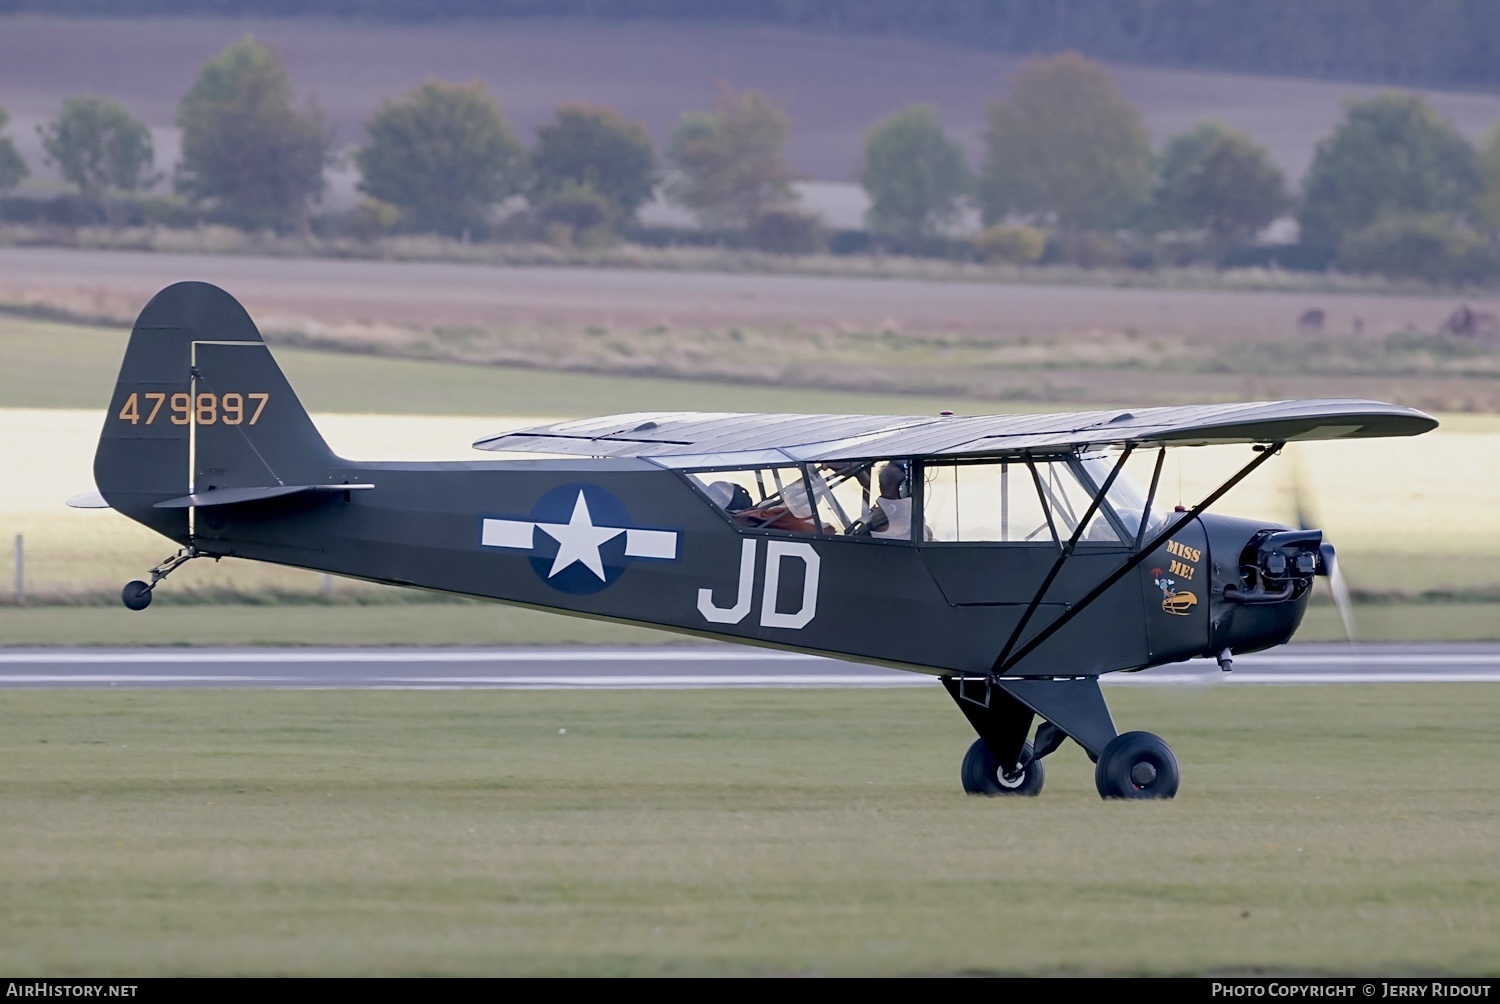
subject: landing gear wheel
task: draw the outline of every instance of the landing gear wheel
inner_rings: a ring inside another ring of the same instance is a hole
[[[1105,746],[1096,764],[1096,786],[1101,798],[1146,799],[1170,799],[1177,793],[1180,779],[1177,761],[1169,746],[1156,735],[1145,732],[1130,732],[1119,735]]]
[[[129,609],[133,611],[143,610],[149,606],[152,600],[152,589],[147,583],[135,579],[124,586],[121,593],[122,602]]]
[[[961,774],[964,789],[967,794],[994,796],[1035,796],[1041,792],[1044,782],[1044,771],[1041,759],[1032,759],[1032,747],[1030,741],[1024,744],[1021,757],[1025,767],[1007,772],[982,738],[976,738],[964,757]]]

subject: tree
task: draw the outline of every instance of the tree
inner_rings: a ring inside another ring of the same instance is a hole
[[[1063,230],[1107,229],[1123,221],[1148,193],[1152,160],[1149,137],[1138,112],[1122,98],[1109,74],[1100,65],[1071,52],[1052,57],[1027,60],[1011,82],[1008,102],[991,102],[987,109],[986,155],[980,182],[980,199],[985,223],[999,222],[1012,213],[1034,217],[1052,217]]]
[[[656,181],[656,156],[645,124],[625,121],[615,110],[571,102],[556,109],[556,121],[538,129],[538,141],[531,153],[528,198],[538,208],[558,198],[565,192],[575,193],[583,187],[597,193],[611,204],[616,219],[631,220],[640,206],[652,198]]]
[[[889,235],[916,244],[959,215],[962,199],[973,187],[962,146],[946,137],[936,110],[928,105],[911,105],[875,126],[866,136],[861,182],[872,202],[866,220],[871,232]]]
[[[29,173],[26,164],[9,137],[0,136],[0,192],[6,191],[18,184]],[[0,132],[4,129],[9,120],[9,113],[0,107]]]
[[[1344,119],[1318,145],[1304,184],[1304,201],[1299,217],[1303,244],[1335,246],[1345,235],[1363,229],[1387,213],[1417,214],[1456,213],[1465,210],[1480,187],[1476,153],[1470,142],[1417,95],[1386,93],[1370,99],[1346,101]]]
[[[123,106],[108,98],[81,96],[67,99],[57,119],[38,129],[48,162],[56,166],[65,180],[77,187],[85,199],[105,202],[107,214],[113,217],[108,197],[112,191],[133,192],[151,185],[157,180],[150,172],[155,159],[150,131],[143,123],[133,118]]]
[[[1500,237],[1500,125],[1488,131],[1481,142],[1478,159],[1478,171],[1480,179],[1480,187],[1473,204],[1475,222],[1493,238]]]
[[[777,254],[796,255],[826,252],[828,245],[828,236],[822,218],[817,215],[786,208],[766,209],[746,232],[750,245],[759,250]]]
[[[291,76],[271,51],[248,35],[205,64],[180,104],[177,119],[182,131],[182,151],[176,187],[189,196],[217,200],[249,223],[305,226],[308,202],[321,196],[324,186],[324,169],[330,160],[332,134],[319,107],[311,100],[303,113],[293,109]]]
[[[619,220],[619,212],[616,205],[588,185],[569,180],[552,192],[534,208],[534,219],[541,225],[545,238],[551,243],[564,247],[599,245],[606,243]]]
[[[1368,226],[1345,236],[1339,245],[1338,258],[1341,265],[1355,272],[1374,272],[1397,277],[1415,277],[1437,282],[1473,281],[1493,278],[1495,268],[1492,255],[1476,235],[1460,227],[1447,214],[1388,213]]]
[[[1271,159],[1269,152],[1243,133],[1209,121],[1170,138],[1161,156],[1154,202],[1159,220],[1168,227],[1206,231],[1210,244],[1219,249],[1247,241],[1291,207],[1284,176]]]
[[[763,213],[793,201],[790,185],[792,174],[782,155],[790,125],[786,114],[761,92],[749,91],[737,96],[727,85],[721,84],[715,112],[691,112],[683,114],[670,139],[668,158],[680,175],[669,185],[668,194],[675,201],[696,213],[708,225],[750,228]]]
[[[386,100],[365,124],[366,142],[355,155],[362,177],[359,189],[375,198],[400,207],[416,227],[452,234],[483,226],[490,207],[522,190],[525,177],[525,155],[496,100],[487,93],[481,81],[462,84],[428,80],[400,101]]]
[[[1046,234],[1038,228],[1026,226],[1014,226],[1001,223],[993,225],[971,238],[971,244],[981,259],[1024,265],[1035,263],[1042,257],[1046,250],[1047,241]]]

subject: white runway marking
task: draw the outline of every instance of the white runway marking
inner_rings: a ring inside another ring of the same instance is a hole
[[[754,648],[674,646],[668,647],[458,649],[256,649],[0,650],[0,688],[92,688],[244,687],[282,689],[538,689],[873,688],[932,687],[934,676],[804,654]],[[1112,673],[1101,677],[1106,686],[1165,686],[1192,687],[1278,685],[1411,684],[1500,682],[1500,645],[1300,646],[1236,658],[1232,673],[1222,673],[1207,659],[1134,673]]]
[[[561,662],[588,663],[653,662],[731,663],[798,662],[823,665],[837,660],[816,655],[751,648],[721,650],[639,647],[635,648],[451,650],[435,649],[285,649],[228,651],[213,649],[110,651],[0,651],[0,664],[122,664],[401,663],[499,663]],[[1355,666],[1422,664],[1436,666],[1500,666],[1500,653],[1450,653],[1438,652],[1314,654],[1293,652],[1252,654],[1233,658],[1236,670],[1271,664],[1282,666],[1346,665]],[[1212,661],[1202,661],[1177,665],[1213,667]]]
[[[1147,676],[1115,674],[1103,677],[1101,682],[1106,685],[1138,685],[1147,686],[1207,684],[1258,685],[1315,685],[1375,683],[1433,683],[1500,682],[1500,670],[1480,670],[1466,673],[1282,673],[1266,672],[1250,674],[1184,674]]]
[[[55,652],[0,652],[0,664],[151,664],[366,663],[485,663],[536,662],[611,663],[630,662],[751,662],[784,661],[825,662],[821,657],[756,649],[724,650],[650,648],[442,650],[394,649],[281,649],[261,651],[228,651],[211,649],[162,651],[98,652],[72,650]]]
[[[265,684],[280,682],[292,682],[294,678],[286,677],[211,675],[101,674],[7,674],[0,676],[0,683],[11,684],[78,684],[85,683],[118,685],[122,684],[229,683]]]
[[[411,686],[436,687],[445,686],[494,687],[512,687],[520,689],[581,688],[617,689],[693,689],[723,687],[835,687],[839,686],[872,687],[932,686],[937,678],[928,675],[890,672],[885,674],[823,674],[809,673],[793,675],[740,674],[730,675],[537,676],[452,677],[392,679],[383,687]]]

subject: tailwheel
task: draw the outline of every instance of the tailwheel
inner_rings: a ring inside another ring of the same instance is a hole
[[[1021,766],[1007,769],[1000,762],[983,738],[976,738],[964,757],[961,774],[964,789],[967,794],[994,796],[1010,795],[1021,796],[1035,796],[1041,792],[1044,782],[1044,772],[1042,761],[1033,757],[1031,742],[1025,743],[1020,756]]]
[[[135,611],[143,610],[150,605],[152,598],[152,587],[143,581],[135,580],[124,585],[121,594],[122,603],[129,609]]]
[[[121,599],[124,606],[133,611],[145,610],[151,603],[154,589],[157,584],[182,565],[202,554],[194,546],[188,546],[150,570],[150,582],[134,580],[126,584],[121,591]]]
[[[1117,736],[1106,745],[1096,763],[1096,786],[1102,798],[1145,799],[1170,799],[1177,793],[1180,777],[1177,761],[1169,746],[1158,736],[1145,732],[1129,732]]]

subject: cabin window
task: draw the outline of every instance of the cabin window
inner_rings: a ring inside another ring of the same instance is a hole
[[[1140,535],[1141,514],[1147,510],[1145,494],[1136,482],[1122,472],[1111,485],[1106,501],[1132,542]],[[1082,455],[1080,461],[1088,478],[1096,485],[1104,485],[1119,458],[1117,454],[1094,453]],[[1158,497],[1151,506],[1145,536],[1159,532],[1166,527],[1171,508]]]
[[[1035,462],[1036,477],[1023,461],[995,461],[960,463],[927,463],[924,467],[924,517],[936,541],[976,541],[1049,543],[1070,538],[1091,504],[1094,489],[1080,482],[1076,469],[1066,460]],[[1119,542],[1119,535],[1102,511],[1096,510],[1079,540]]]
[[[812,534],[837,532],[822,523],[815,500],[816,494],[801,466],[778,466],[706,472],[691,472],[690,476],[713,502],[730,516],[738,526],[748,529],[761,529],[800,534]]]
[[[909,461],[820,461],[803,465],[689,472],[698,487],[740,527],[803,534],[851,537],[874,540],[911,540],[912,507],[910,465]]]

